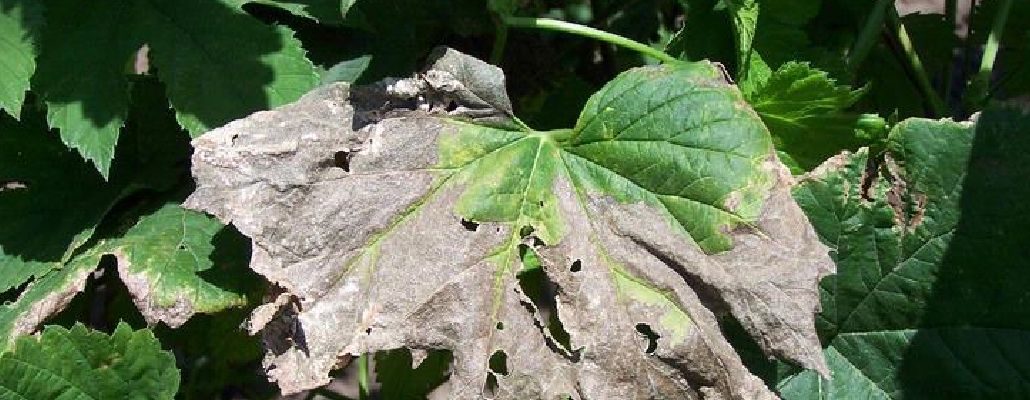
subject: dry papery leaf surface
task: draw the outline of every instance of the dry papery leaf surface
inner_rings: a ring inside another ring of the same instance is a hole
[[[833,271],[833,263],[790,193],[792,178],[775,156],[766,128],[714,65],[707,62],[639,68],[623,73],[590,99],[575,129],[535,132],[515,121],[500,69],[450,49],[438,49],[425,72],[358,88],[339,83],[318,88],[292,104],[252,115],[205,134],[194,141],[193,172],[198,185],[186,206],[213,214],[253,240],[251,267],[283,291],[255,311],[248,328],[263,335],[267,375],[287,394],[328,384],[331,372],[355,355],[391,349],[447,349],[454,355],[448,384],[453,398],[637,399],[648,398],[757,399],[777,397],[746,368],[719,328],[716,315],[733,315],[767,353],[823,372],[827,370],[814,329],[819,279]],[[549,311],[528,296],[517,277],[531,268],[542,268],[556,307]],[[557,337],[547,314],[555,312],[567,339]],[[490,358],[503,352],[504,368],[490,369]]]

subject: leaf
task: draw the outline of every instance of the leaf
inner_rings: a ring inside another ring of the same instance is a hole
[[[66,260],[92,236],[95,227],[116,202],[127,193],[124,185],[105,185],[101,177],[79,157],[67,149],[42,126],[42,119],[30,114],[20,123],[5,115],[0,115],[0,292],[5,292],[47,272]]]
[[[48,29],[44,35],[38,70],[33,82],[48,106],[48,123],[60,131],[62,140],[96,165],[102,175],[107,176],[120,128],[124,124],[129,102],[127,73],[146,73],[154,66],[157,75],[167,86],[167,92],[181,125],[194,135],[250,112],[292,101],[318,83],[317,76],[299,43],[286,28],[267,26],[222,2],[199,0],[175,1],[137,0],[121,3],[102,3],[83,12],[78,1],[52,0],[47,3]]]
[[[822,167],[796,190],[795,197],[808,214],[824,242],[832,244],[839,273],[823,281],[823,311],[818,321],[833,379],[826,381],[803,372],[787,377],[777,385],[786,399],[824,398],[844,399],[887,398],[1019,398],[1027,395],[1023,377],[1028,365],[1023,355],[1030,349],[1030,319],[1025,308],[1012,306],[1024,301],[1030,277],[1019,265],[1026,259],[1026,217],[1030,211],[1023,200],[1029,193],[1019,177],[1030,173],[1025,153],[1030,143],[1024,134],[1030,118],[1022,109],[1009,106],[986,109],[975,124],[913,119],[898,124],[890,134],[888,154],[871,165],[867,151],[838,157]]]
[[[163,191],[178,181],[184,174],[188,144],[177,126],[158,85],[150,81],[138,81],[133,88],[134,103],[131,117],[121,139],[122,155],[114,165],[108,183],[78,155],[68,150],[52,133],[47,131],[41,115],[33,108],[27,108],[23,119],[20,123],[4,115],[0,117],[0,292],[5,292],[64,263],[93,236],[94,230],[116,203],[133,193],[143,190]]]
[[[241,267],[245,256],[227,260],[223,256],[219,265],[214,264],[214,242],[224,227],[215,220],[202,214],[184,209],[177,205],[167,205],[140,219],[138,223],[119,237],[104,240],[65,264],[53,263],[50,268],[56,269],[28,286],[14,303],[0,306],[0,336],[12,341],[17,337],[31,332],[48,317],[62,310],[78,292],[83,290],[88,276],[97,266],[104,255],[116,256],[119,277],[128,289],[137,307],[149,324],[164,323],[172,328],[180,326],[196,313],[212,313],[246,304],[243,276],[233,276],[233,267]]]
[[[29,81],[36,68],[35,59],[38,52],[37,48],[38,34],[43,25],[42,8],[40,3],[33,1],[0,0],[0,54],[4,55],[0,62],[0,70],[5,71],[0,81],[0,110],[4,110],[10,115],[16,118],[20,116],[25,93],[29,88]]]
[[[127,324],[121,323],[111,335],[89,330],[79,323],[70,329],[55,326],[47,327],[40,336],[21,338],[14,349],[0,356],[0,399],[95,399],[128,398],[173,399],[178,387],[179,375],[173,355],[169,352],[161,350],[160,345],[149,330],[133,331]]]
[[[342,82],[353,83],[359,79],[368,67],[372,57],[368,55],[364,55],[355,58],[343,61],[335,65],[321,75],[321,83],[326,84],[336,82]]]
[[[832,155],[843,149],[856,149],[868,141],[857,136],[859,115],[844,111],[855,103],[862,94],[863,90],[853,90],[848,86],[839,86],[826,73],[813,68],[807,63],[788,62],[775,71],[769,79],[757,88],[756,92],[748,97],[749,102],[759,114],[773,136],[777,149],[788,154],[806,170],[810,170]]]
[[[177,205],[166,205],[151,214],[144,217],[121,237],[100,246],[103,252],[117,256],[119,275],[133,297],[135,303],[150,325],[160,321],[172,327],[180,326],[195,313],[210,313],[246,304],[246,300],[242,294],[221,287],[209,281],[209,272],[216,272],[211,257],[214,251],[213,239],[225,227],[214,219],[193,211],[183,209]],[[228,265],[220,265],[222,270],[228,269]]]
[[[703,63],[638,68],[622,74],[591,97],[574,128],[547,132],[498,128],[510,115],[499,69],[449,49],[424,75],[354,88],[337,83],[314,91],[294,104],[239,120],[195,139],[193,172],[198,185],[186,205],[210,212],[255,241],[251,268],[287,291],[255,311],[248,329],[263,332],[268,374],[286,394],[326,384],[337,361],[351,355],[403,348],[451,350],[454,360],[449,381],[453,397],[552,398],[557,396],[627,398],[714,396],[743,399],[772,398],[766,386],[747,371],[720,331],[712,310],[729,310],[768,352],[823,369],[812,317],[817,302],[816,281],[830,270],[830,259],[787,190],[791,179],[774,157],[770,139],[759,119],[713,64]],[[548,285],[555,287],[558,320],[570,346],[555,337],[539,307],[520,287],[521,250],[527,246],[536,252]],[[384,108],[384,104],[400,104],[410,108]]]

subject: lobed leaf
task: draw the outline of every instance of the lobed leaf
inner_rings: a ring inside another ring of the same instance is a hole
[[[25,94],[30,86],[29,82],[36,68],[35,58],[38,53],[38,35],[43,27],[42,6],[39,2],[31,1],[1,0],[0,5],[0,54],[4,54],[0,61],[0,71],[4,71],[0,81],[0,110],[6,111],[12,117],[19,118]]]
[[[816,281],[832,269],[826,251],[789,193],[791,177],[776,160],[767,130],[714,64],[702,63],[640,68],[622,74],[589,99],[574,129],[541,132],[514,128],[500,70],[451,50],[436,53],[428,71],[413,78],[354,88],[338,83],[312,92],[293,104],[231,123],[195,139],[193,173],[199,185],[186,204],[212,213],[254,240],[252,268],[286,291],[254,312],[248,329],[263,334],[268,374],[286,394],[329,383],[329,371],[352,355],[400,348],[450,350],[454,358],[450,379],[452,397],[552,398],[562,395],[579,398],[719,397],[741,399],[772,398],[772,393],[747,370],[720,331],[713,312],[730,311],[767,351],[824,371],[812,318],[817,302]],[[557,296],[535,302],[517,277],[527,267],[540,268]],[[556,311],[560,329],[541,316]]]
[[[820,334],[828,347],[825,351],[832,375],[828,381],[802,371],[780,380],[778,387],[786,399],[826,398],[843,399],[886,398],[1016,398],[1028,395],[1021,378],[1027,369],[1024,355],[1030,347],[1030,327],[1025,308],[1011,306],[1026,300],[1027,274],[1018,267],[1026,257],[1025,216],[1030,214],[1023,200],[1028,191],[1018,177],[1030,173],[1024,154],[1029,144],[1024,134],[1030,120],[1024,110],[1007,106],[986,109],[975,124],[917,119],[904,120],[891,131],[885,159],[873,158],[865,151],[838,157],[819,169],[795,191],[795,197],[808,214],[824,242],[832,245],[839,274],[822,281],[823,311],[819,319]]]
[[[179,376],[173,355],[169,352],[161,350],[160,345],[149,330],[133,331],[127,324],[121,323],[111,335],[90,330],[78,323],[70,329],[55,326],[48,327],[37,337],[22,337],[13,349],[0,355],[0,399],[64,399],[75,400],[125,398],[173,399],[178,388]]]
[[[178,1],[150,0],[104,3],[83,11],[75,1],[52,0],[47,3],[47,23],[38,70],[33,82],[48,106],[48,123],[59,130],[63,141],[93,163],[104,177],[108,175],[120,129],[124,124],[129,104],[129,74],[148,74],[154,68],[158,77],[167,85],[167,92],[181,125],[194,135],[246,113],[293,101],[317,83],[318,78],[299,43],[287,28],[266,26],[227,3],[200,0]]]
[[[871,140],[861,137],[858,128],[859,115],[844,111],[856,102],[863,92],[839,85],[825,73],[811,67],[806,63],[788,62],[772,73],[768,80],[759,85],[754,93],[748,96],[749,102],[759,114],[773,136],[777,150],[786,153],[805,170],[810,170],[843,149],[855,149]]]

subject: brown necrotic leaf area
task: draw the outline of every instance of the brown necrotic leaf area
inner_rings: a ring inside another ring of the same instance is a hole
[[[193,173],[198,185],[186,206],[213,214],[254,240],[251,267],[283,290],[276,300],[257,308],[248,328],[266,341],[266,374],[288,394],[329,383],[329,373],[353,355],[400,348],[453,351],[449,385],[451,398],[571,399],[760,399],[777,397],[745,367],[719,329],[715,313],[731,312],[770,354],[786,357],[818,369],[825,368],[812,320],[818,303],[817,280],[832,270],[832,262],[789,193],[790,177],[772,155],[767,169],[775,182],[755,228],[734,232],[734,249],[711,256],[673,229],[654,208],[589,194],[579,198],[570,178],[559,174],[552,185],[565,235],[554,245],[531,239],[532,231],[509,223],[470,220],[455,210],[466,185],[440,168],[439,143],[460,133],[455,119],[493,126],[508,126],[513,121],[500,70],[449,49],[438,54],[426,73],[404,80],[391,80],[358,89],[336,84],[316,89],[295,103],[232,122],[194,140]],[[520,262],[513,269],[498,262],[500,249],[533,247],[543,268],[549,307],[539,306],[519,281]]]

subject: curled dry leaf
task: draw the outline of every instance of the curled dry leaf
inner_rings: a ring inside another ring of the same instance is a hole
[[[591,98],[574,129],[546,132],[523,129],[511,114],[500,70],[452,50],[442,50],[424,74],[365,87],[334,84],[313,91],[294,104],[254,114],[203,135],[194,141],[193,173],[199,186],[186,205],[215,215],[253,239],[252,268],[286,291],[258,310],[249,328],[264,335],[267,373],[288,394],[328,383],[330,370],[351,355],[405,347],[415,350],[446,349],[454,353],[450,384],[454,398],[677,398],[762,399],[776,396],[746,368],[719,329],[716,314],[728,312],[735,316],[767,352],[825,372],[812,318],[818,306],[817,282],[833,265],[805,217],[789,195],[792,179],[776,158],[766,128],[714,65],[706,62],[634,69],[621,75]],[[552,336],[540,307],[524,292],[516,276],[526,268],[519,254],[530,248],[538,255],[547,280],[556,287],[555,309],[568,341]],[[500,351],[503,368],[490,369],[490,359]]]

